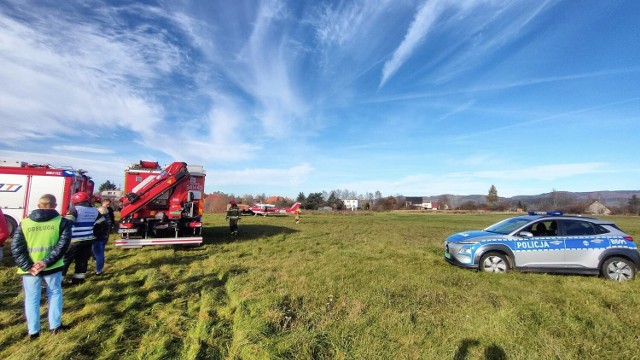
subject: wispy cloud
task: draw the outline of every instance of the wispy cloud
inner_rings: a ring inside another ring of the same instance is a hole
[[[20,159],[20,161],[36,164],[50,164],[56,167],[66,168],[70,168],[86,170],[88,175],[92,177],[98,185],[108,179],[119,184],[123,179],[123,172],[125,168],[130,162],[119,157],[112,157],[108,160],[104,160],[96,158],[88,158],[80,156],[74,156],[62,155],[57,152],[30,152],[18,151],[0,150],[0,158],[9,159]]]
[[[451,138],[454,141],[460,141],[472,138],[485,136],[489,134],[526,126],[537,123],[544,122],[561,118],[568,118],[578,114],[582,114],[614,106],[640,101],[640,97],[634,97],[604,104],[573,110],[527,120],[517,121],[512,124],[498,127],[494,127],[484,131],[478,131],[471,133],[461,135],[457,135]]]
[[[482,64],[496,54],[501,49],[519,39],[528,31],[536,28],[530,25],[536,18],[554,5],[558,0],[545,0],[538,2],[508,2],[500,1],[494,2],[472,1],[465,3],[470,6],[463,8],[464,16],[481,17],[480,20],[465,19],[476,26],[469,26],[464,30],[465,36],[461,36],[459,42],[455,45],[455,51],[438,69],[433,75],[434,83],[444,83]],[[495,14],[485,20],[482,16],[487,13]],[[469,12],[481,8],[485,11]]]
[[[606,163],[568,163],[564,164],[555,164],[526,167],[507,170],[496,170],[461,172],[437,173],[421,173],[407,175],[397,179],[377,179],[343,184],[339,187],[362,189],[371,192],[380,191],[384,194],[392,195],[396,194],[413,195],[435,195],[445,193],[451,193],[454,188],[456,194],[484,194],[488,189],[490,183],[501,184],[507,179],[520,179],[527,183],[538,181],[550,184],[557,180],[606,173]],[[516,195],[519,193],[515,192],[507,195]]]
[[[384,0],[373,2],[365,0],[358,0],[354,1],[341,2],[331,5],[327,3],[321,4],[317,11],[313,12],[311,17],[305,21],[312,23],[315,33],[316,40],[321,48],[323,52],[336,47],[340,48],[351,45],[362,37],[369,33],[369,29],[379,23],[379,17],[388,11],[388,5],[393,0]],[[359,44],[362,46],[366,44]]]
[[[143,134],[164,115],[161,107],[144,96],[140,84],[147,84],[179,64],[174,48],[154,37],[147,28],[124,36],[106,31],[96,22],[80,20],[62,12],[52,12],[43,7],[35,13],[25,14],[23,22],[19,22],[0,12],[1,47],[0,64],[0,82],[11,85],[0,90],[0,121],[13,126],[15,130],[0,141],[13,141],[25,138],[44,137],[55,135],[76,134],[89,126],[111,128],[121,126]]]
[[[610,69],[581,73],[524,79],[517,80],[517,81],[489,83],[450,90],[442,91],[416,92],[412,93],[389,95],[380,96],[367,99],[362,103],[380,103],[423,99],[432,98],[447,97],[454,95],[466,94],[470,96],[477,96],[492,92],[499,92],[507,90],[544,84],[549,84],[593,79],[616,76],[621,76],[640,72],[640,67],[627,67],[629,68]]]
[[[431,56],[431,64],[439,64],[430,75],[434,83],[443,83],[483,63],[489,56],[494,54],[501,48],[520,38],[527,27],[538,16],[553,5],[557,0],[551,0],[527,4],[516,2],[511,3],[504,1],[464,1],[432,0],[426,2],[419,8],[402,41],[384,66],[379,87],[382,88],[387,82],[403,65],[427,40],[428,35],[435,29],[436,24],[442,28],[459,25],[461,21],[465,23],[465,27],[457,29],[455,40],[443,47]]]
[[[105,148],[93,147],[83,146],[61,145],[57,145],[52,147],[52,149],[59,151],[84,152],[82,153],[108,154],[113,154],[115,150]]]
[[[477,178],[494,179],[517,178],[526,179],[530,181],[536,180],[547,181],[574,176],[601,173],[606,164],[602,163],[594,162],[592,163],[558,164],[542,165],[510,170],[497,170],[456,173],[450,175],[455,178]]]
[[[416,14],[414,19],[409,28],[405,37],[392,56],[384,65],[382,76],[379,87],[383,87],[388,80],[413,53],[416,48],[425,37],[440,15],[445,9],[445,1],[433,0],[431,1],[426,1]]]
[[[276,168],[254,168],[250,169],[222,171],[216,170],[209,171],[207,181],[209,185],[252,185],[275,186],[292,186],[299,185],[306,181],[314,169],[310,164],[305,163],[300,165],[289,168],[280,169]]]
[[[472,107],[475,102],[475,100],[470,100],[465,103],[457,107],[445,114],[435,119],[433,122],[436,123],[443,121],[448,118],[460,113],[462,113]]]

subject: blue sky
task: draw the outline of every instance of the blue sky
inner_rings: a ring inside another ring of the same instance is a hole
[[[98,185],[108,179],[121,185],[125,166],[138,160],[179,161],[206,166],[206,191],[290,196],[337,189],[393,195],[486,194],[493,183],[501,196],[537,194],[553,191],[639,190],[640,186],[640,1],[361,0],[339,1],[66,1],[2,0],[0,12],[0,158],[87,169]]]

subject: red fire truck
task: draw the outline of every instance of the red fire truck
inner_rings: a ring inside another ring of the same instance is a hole
[[[120,215],[119,231],[121,238],[116,241],[116,246],[127,247],[139,247],[149,245],[198,245],[202,243],[201,229],[202,225],[201,218],[204,207],[204,186],[205,172],[202,166],[194,165],[188,165],[183,162],[175,162],[163,169],[157,162],[147,161],[140,161],[129,166],[125,171],[124,193]]]
[[[51,194],[55,196],[58,202],[56,209],[62,215],[66,214],[69,208],[71,196],[77,192],[83,191],[92,196],[94,188],[94,183],[84,170],[76,170],[69,168],[58,168],[48,165],[31,164],[19,161],[0,160],[0,204],[12,235],[22,219],[28,216],[31,211],[37,208],[39,197],[44,194]]]

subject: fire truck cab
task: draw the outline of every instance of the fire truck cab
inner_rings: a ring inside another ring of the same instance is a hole
[[[26,218],[32,210],[37,209],[38,201],[42,194],[53,194],[57,200],[56,210],[64,216],[68,211],[71,196],[77,192],[83,191],[92,196],[94,188],[94,183],[84,170],[75,170],[71,168],[57,168],[50,165],[30,164],[26,162],[9,160],[0,160],[0,204],[12,235],[22,219]]]

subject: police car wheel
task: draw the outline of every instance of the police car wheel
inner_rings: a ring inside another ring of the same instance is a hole
[[[630,280],[634,278],[636,274],[636,268],[633,262],[624,258],[618,257],[614,257],[608,259],[603,263],[601,271],[603,276],[607,279],[618,281],[625,281]]]
[[[479,265],[479,269],[484,272],[503,273],[510,269],[510,264],[509,260],[507,256],[503,254],[494,252],[490,252],[482,256]]]

